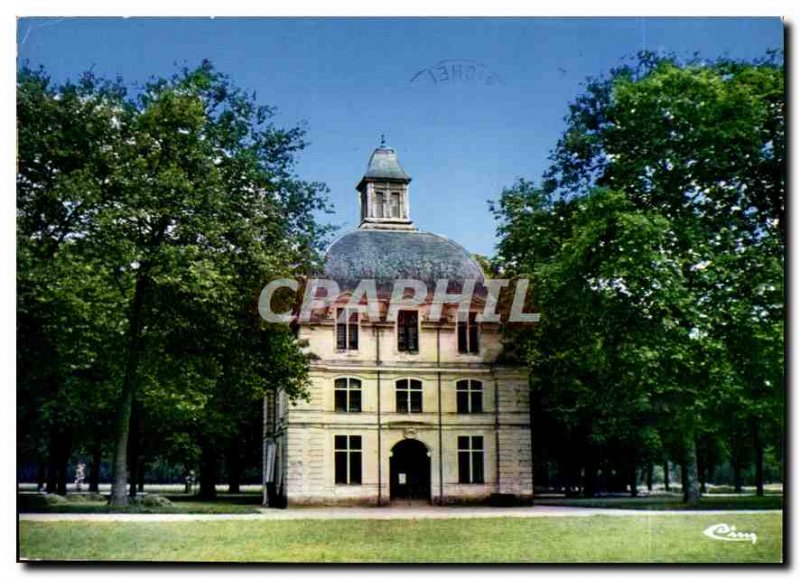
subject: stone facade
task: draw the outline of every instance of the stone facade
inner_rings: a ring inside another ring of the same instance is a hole
[[[491,498],[530,503],[533,493],[528,375],[523,367],[497,364],[503,348],[497,324],[477,323],[478,347],[471,353],[460,351],[455,306],[446,306],[443,321],[429,322],[429,301],[416,307],[418,347],[413,352],[401,351],[397,322],[359,318],[357,347],[345,349],[337,338],[336,311],[350,294],[345,294],[326,312],[299,326],[298,336],[318,358],[312,363],[310,400],[291,403],[281,399],[278,405],[278,427],[275,487],[290,504],[386,504],[393,500],[422,499],[437,504],[464,502],[488,502]],[[344,378],[359,386],[357,412],[336,406],[336,383]],[[398,391],[415,379],[422,388],[414,407]],[[459,392],[459,387],[472,389],[473,393]],[[481,303],[475,303],[471,309],[480,311]],[[369,229],[381,225],[372,220]],[[368,172],[375,181],[381,176]]]

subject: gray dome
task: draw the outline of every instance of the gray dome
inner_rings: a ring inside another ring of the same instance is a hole
[[[484,281],[483,272],[478,264],[463,247],[444,237],[430,233],[414,231],[356,230],[343,236],[333,243],[326,254],[325,272],[327,277],[336,281],[342,290],[354,289],[361,279],[375,279],[380,290],[390,289],[395,279],[416,279],[425,283],[432,293],[437,279],[450,279],[450,292],[461,286],[464,280],[475,279],[478,285]]]

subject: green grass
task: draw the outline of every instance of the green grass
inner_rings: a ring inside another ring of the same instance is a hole
[[[731,485],[709,485],[707,492],[709,494],[720,494],[722,493],[731,494],[735,493],[735,488]],[[771,495],[779,495],[783,493],[783,484],[768,484],[764,486],[764,494]],[[755,494],[755,487],[743,487],[741,492],[749,494]]]
[[[173,504],[168,507],[149,507],[141,505],[134,505],[126,507],[110,507],[105,500],[82,500],[81,495],[70,494],[66,496],[68,502],[61,504],[48,504],[44,495],[19,493],[17,499],[19,512],[26,513],[180,513],[217,514],[258,513],[262,495],[258,494],[221,495],[216,501],[202,501],[191,495],[165,495]]]
[[[766,495],[762,497],[747,495],[731,497],[725,496],[703,496],[695,507],[689,507],[683,503],[680,496],[674,496],[665,496],[630,498],[621,497],[605,498],[545,498],[535,499],[535,504],[542,505],[550,505],[597,508],[608,508],[652,510],[777,510],[782,509],[782,495]]]
[[[29,513],[108,513],[114,512],[131,513],[183,513],[216,514],[258,513],[262,495],[253,493],[221,494],[213,501],[200,500],[196,496],[183,494],[164,494],[173,502],[171,507],[149,507],[140,505],[125,507],[109,507],[105,500],[86,500],[79,494],[67,494],[68,503],[58,504],[48,504],[44,496],[33,493],[19,493],[18,498],[18,512]],[[763,497],[748,495],[730,497],[707,495],[702,497],[699,504],[691,508],[684,504],[679,495],[661,495],[654,497],[627,498],[622,497],[584,498],[537,498],[534,504],[581,507],[651,510],[777,510],[782,508],[782,496],[769,494]]]
[[[473,519],[230,521],[160,522],[20,522],[19,549],[21,558],[48,560],[283,562],[437,562],[460,563],[536,562],[753,563],[777,563],[781,561],[782,513],[723,515],[654,515]],[[757,543],[717,541],[703,536],[703,529],[720,521],[757,534]]]

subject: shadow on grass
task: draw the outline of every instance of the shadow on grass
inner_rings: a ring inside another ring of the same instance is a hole
[[[72,493],[62,497],[32,493],[17,493],[18,512],[23,513],[162,513],[178,514],[180,513],[221,514],[256,513],[261,503],[260,493],[221,494],[215,499],[211,500],[188,494],[163,494],[157,495],[169,499],[170,505],[158,506],[139,504],[123,507],[112,507],[107,504],[107,496],[89,493],[85,494]]]
[[[680,496],[636,497],[560,498],[556,497],[535,499],[533,504],[540,505],[565,506],[595,508],[633,509],[642,510],[780,510],[783,505],[783,496],[771,494],[760,497],[751,495],[730,497],[708,495],[701,497],[700,502],[695,506],[691,507],[683,503]]]

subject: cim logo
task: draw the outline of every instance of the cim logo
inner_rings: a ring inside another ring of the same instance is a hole
[[[703,532],[704,535],[712,539],[725,541],[740,542],[751,542],[754,546],[757,541],[757,535],[753,532],[747,532],[737,531],[735,526],[724,523],[718,523],[706,528]]]

